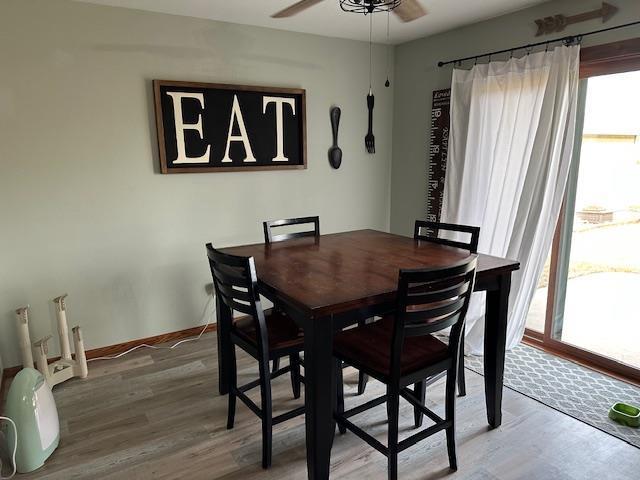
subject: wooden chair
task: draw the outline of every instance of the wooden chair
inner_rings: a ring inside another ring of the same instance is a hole
[[[266,221],[263,224],[265,243],[269,244],[272,243],[302,237],[320,237],[319,216],[311,216],[306,217]],[[297,232],[274,235],[273,231],[275,228],[294,225],[306,225],[309,224],[313,224],[313,229]]]
[[[412,270],[401,270],[399,276],[396,312],[379,322],[340,332],[334,338],[334,354],[338,362],[348,362],[387,385],[387,394],[344,412],[344,394],[342,380],[338,385],[338,397],[335,417],[341,433],[350,430],[388,458],[388,480],[397,480],[398,453],[437,432],[445,429],[450,466],[453,471],[457,469],[455,437],[455,395],[460,343],[466,314],[475,279],[476,259],[475,255],[453,267]],[[425,407],[423,399],[406,387],[437,375],[446,372],[445,419]],[[351,417],[386,402],[388,415],[388,446],[383,444],[350,421]],[[435,424],[399,442],[398,440],[400,396],[412,404],[416,415],[427,416]],[[451,326],[448,345],[431,335]]]
[[[480,227],[445,223],[416,220],[414,228],[414,239],[431,242],[453,247],[470,250],[471,253],[477,253],[480,231]],[[470,233],[469,242],[450,240],[452,239],[440,238],[438,236],[440,230],[453,231],[455,232]],[[421,229],[427,229],[426,233]]]
[[[320,236],[319,221],[319,216],[311,216],[309,217],[304,217],[288,219],[272,220],[263,222],[264,240],[266,244],[269,244],[294,238],[309,237],[311,236],[317,238]],[[313,224],[313,229],[290,233],[278,234],[274,234],[273,230],[279,227],[282,227],[294,225],[307,225],[309,224]],[[279,370],[280,358],[273,359],[273,371]]]
[[[229,332],[228,338],[223,340],[232,342],[228,374],[230,380],[227,429],[233,429],[237,397],[262,420],[262,467],[267,468],[271,465],[272,451],[272,426],[304,413],[304,405],[273,418],[272,413],[271,380],[290,371],[294,398],[300,398],[300,384],[303,379],[300,373],[300,359],[299,354],[303,349],[303,337],[299,329],[292,319],[280,311],[270,309],[263,312],[257,286],[257,277],[253,257],[242,257],[225,254],[213,248],[210,243],[206,245],[217,301],[222,302],[232,311],[243,312],[246,316],[233,320],[222,318],[217,321],[227,321],[224,330]],[[257,360],[259,365],[259,378],[242,386],[237,386],[237,376],[235,350],[237,345]],[[286,355],[290,357],[290,365],[271,373],[269,369],[269,361]],[[245,393],[258,385],[261,391],[261,407],[257,406]]]
[[[263,226],[265,243],[268,244],[296,238],[307,237],[313,237],[318,238],[320,235],[319,216],[305,217],[267,221],[263,222]],[[308,225],[313,223],[313,229],[290,233],[278,234],[274,234],[274,229],[280,227],[295,225]],[[358,389],[359,394],[364,393],[368,379],[362,372],[359,372]],[[276,358],[273,362],[273,371],[279,370],[280,359]],[[366,323],[366,319],[361,319],[357,324],[362,325]]]
[[[416,220],[414,230],[414,239],[468,250],[473,254],[477,253],[480,231],[480,227]],[[458,378],[458,392],[460,396],[466,396],[466,383],[464,365],[465,348],[464,345],[465,331],[463,328],[462,337],[463,338],[460,349],[460,356]],[[462,241],[456,241],[438,237],[440,230],[468,233],[470,234],[468,242]],[[427,384],[423,383],[421,388],[425,389]],[[433,381],[439,380],[436,377]]]

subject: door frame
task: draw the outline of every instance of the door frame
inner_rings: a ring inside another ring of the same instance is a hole
[[[526,328],[523,342],[536,346],[556,355],[561,356],[622,379],[640,385],[640,369],[585,349],[577,347],[553,338],[552,327],[557,305],[559,263],[561,258],[563,231],[566,225],[567,207],[570,186],[569,181],[554,234],[552,246],[544,330],[540,332]],[[640,37],[616,42],[583,48],[580,54],[580,79],[586,81],[589,77],[640,70]],[[573,153],[575,161],[570,176],[578,174],[580,149],[582,142],[582,125],[584,117],[578,119],[576,140]],[[586,93],[586,82],[581,85],[579,102],[581,102],[583,112]]]

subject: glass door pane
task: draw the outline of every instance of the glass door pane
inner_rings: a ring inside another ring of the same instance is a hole
[[[636,367],[640,369],[640,349],[637,344],[640,337],[640,113],[640,71],[589,78],[588,82],[579,170],[576,164],[568,186],[566,213],[558,262],[558,275],[552,331],[552,338]]]
[[[538,281],[537,287],[528,312],[526,323],[526,328],[534,332],[543,333],[545,329],[545,324],[547,312],[548,290],[549,286],[551,263],[551,252],[546,261],[541,275]]]

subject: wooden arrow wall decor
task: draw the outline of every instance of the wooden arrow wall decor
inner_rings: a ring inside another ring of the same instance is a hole
[[[609,20],[613,14],[617,12],[618,8],[608,3],[603,2],[601,8],[580,14],[569,16],[559,14],[535,20],[538,29],[535,36],[560,32],[564,30],[568,25],[582,22],[594,19],[601,18],[603,23]]]

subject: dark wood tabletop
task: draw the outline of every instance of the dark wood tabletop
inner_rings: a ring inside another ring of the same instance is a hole
[[[299,309],[314,317],[319,317],[351,311],[355,308],[393,299],[397,288],[399,269],[444,266],[454,264],[470,255],[464,250],[373,230],[360,230],[349,232],[302,238],[271,244],[257,244],[222,249],[227,253],[254,257],[258,275],[262,287],[285,296]],[[518,262],[479,253],[477,273],[478,283],[484,278],[519,269]]]

